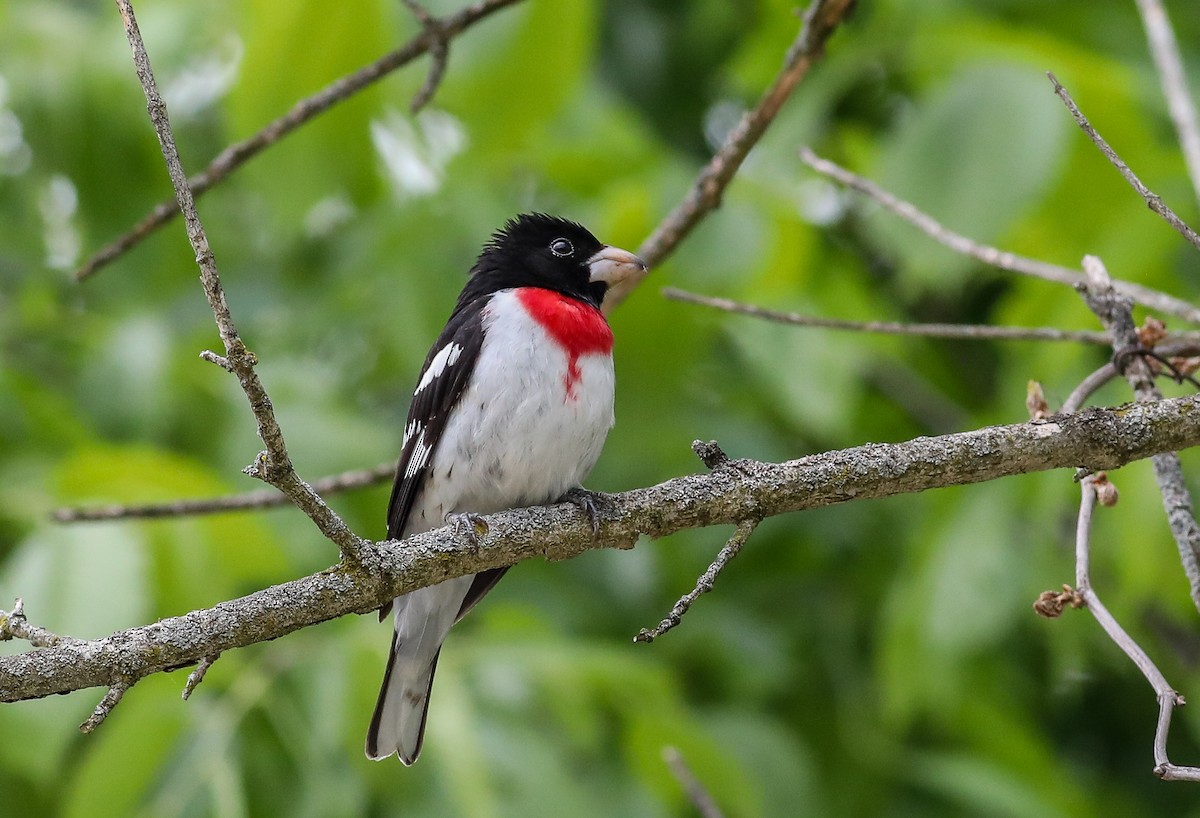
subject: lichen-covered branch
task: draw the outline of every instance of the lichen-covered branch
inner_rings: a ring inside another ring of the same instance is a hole
[[[693,589],[679,599],[668,614],[658,625],[648,629],[643,628],[634,638],[634,642],[649,643],[680,624],[682,619],[700,596],[713,590],[716,579],[725,569],[731,560],[739,554],[758,524],[757,519],[748,519],[739,523],[734,533],[722,548],[715,559],[698,579]]]
[[[205,609],[116,633],[103,639],[79,640],[0,658],[0,701],[16,701],[92,687],[121,685],[150,673],[188,666],[227,650],[265,641],[347,614],[372,612],[392,597],[457,576],[540,556],[561,560],[600,547],[631,547],[640,536],[661,537],[683,529],[731,523],[861,499],[884,497],[1056,468],[1112,469],[1131,461],[1200,444],[1200,397],[1187,397],[1108,410],[1091,409],[1074,415],[891,444],[874,443],[781,463],[734,460],[730,466],[615,495],[600,495],[600,535],[594,538],[588,516],[569,505],[513,510],[486,517],[487,529],[476,547],[463,547],[450,528],[439,529],[401,541],[364,546],[361,562],[344,564]]]

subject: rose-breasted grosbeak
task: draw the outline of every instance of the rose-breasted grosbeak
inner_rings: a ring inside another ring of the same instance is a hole
[[[508,222],[483,249],[447,323],[426,358],[408,414],[400,460],[388,510],[387,538],[402,538],[440,526],[451,515],[492,513],[510,508],[545,504],[573,496],[595,463],[613,421],[614,374],[611,353],[613,336],[600,308],[608,288],[646,266],[633,254],[604,244],[575,222],[542,214],[524,214]],[[508,569],[499,568],[450,580],[393,599],[394,631],[389,661],[366,739],[366,756],[377,760],[396,753],[405,765],[413,764],[421,749],[435,665],[448,630],[488,592]]]

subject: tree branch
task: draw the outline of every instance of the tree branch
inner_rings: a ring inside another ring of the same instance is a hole
[[[440,36],[435,36],[428,27],[403,46],[353,73],[334,81],[316,93],[298,102],[285,114],[269,123],[253,136],[228,146],[203,170],[189,179],[194,196],[201,196],[258,154],[315,117],[426,53],[435,52],[441,42],[446,42],[492,14],[522,0],[480,0],[439,22]],[[74,274],[77,280],[86,279],[123,255],[179,214],[175,201],[167,200],[158,204],[135,226],[91,256]],[[423,95],[419,92],[414,104]]]
[[[1173,29],[1160,0],[1136,0],[1148,41],[1150,52],[1154,60],[1164,94],[1196,196],[1200,201],[1200,126],[1195,105],[1187,88],[1184,69]]]
[[[204,679],[208,671],[221,654],[218,653],[211,656],[206,656],[201,659],[193,670],[189,673],[181,697],[184,701],[188,700],[195,689]]]
[[[678,625],[696,600],[702,595],[711,591],[717,578],[724,570],[730,561],[738,555],[758,524],[756,518],[740,521],[734,533],[722,548],[715,559],[697,581],[693,589],[678,600],[668,615],[658,625],[651,629],[642,629],[634,638],[634,642],[650,643]]]
[[[1114,366],[1123,372],[1139,402],[1156,402],[1163,398],[1155,382],[1153,373],[1143,357],[1126,353],[1141,350],[1142,346],[1132,318],[1131,305],[1114,291],[1111,280],[1101,260],[1094,256],[1086,256],[1083,265],[1089,276],[1089,283],[1082,291],[1088,306],[1099,318],[1110,334],[1115,355]],[[1173,450],[1153,456],[1152,462],[1170,527],[1176,541],[1194,604],[1200,611],[1200,528],[1195,519],[1191,497],[1185,482],[1180,458]]]
[[[801,149],[801,160],[817,172],[867,196],[951,250],[1003,270],[1072,286],[1084,285],[1086,278],[1080,271],[1025,257],[982,244],[949,229],[908,202],[893,195],[866,179],[822,157],[806,147]],[[1124,281],[1114,281],[1114,288],[1138,303],[1193,323],[1200,323],[1200,309],[1187,302],[1148,287]]]
[[[1071,413],[1079,411],[1087,399],[1096,391],[1120,375],[1113,363],[1109,362],[1090,374],[1075,388],[1064,402],[1061,408],[1062,413]]]
[[[0,641],[9,641],[15,639],[23,640],[38,648],[53,647],[74,641],[69,637],[60,636],[44,628],[31,625],[26,618],[24,611],[24,604],[22,598],[16,598],[12,612],[0,612]]]
[[[752,148],[760,139],[794,89],[823,55],[825,43],[851,10],[855,0],[814,0],[804,15],[801,31],[786,55],[783,68],[752,110],[748,111],[729,134],[721,147],[697,176],[683,199],[658,225],[636,252],[648,265],[642,274],[628,278],[606,296],[605,311],[610,310],[621,303],[678,245],[704,217],[719,206],[724,191],[734,177]]]
[[[1143,199],[1151,210],[1159,215],[1197,249],[1200,249],[1200,236],[1168,207],[1158,195],[1149,190],[1146,186],[1095,129],[1081,111],[1071,96],[1051,72],[1046,73],[1052,83],[1055,92],[1067,108],[1080,128],[1118,171],[1127,182]]]
[[[662,295],[669,300],[709,307],[727,312],[751,316],[775,322],[799,326],[870,333],[963,340],[999,340],[1062,341],[1092,344],[1108,344],[1108,335],[1098,331],[1064,330],[1048,327],[1017,327],[981,325],[908,323],[876,321],[863,322],[813,316],[774,310],[728,299],[702,295],[669,287],[662,290]]]
[[[121,700],[132,684],[128,683],[114,682],[93,712],[80,726],[80,731],[86,734],[92,732],[104,722],[108,716]]]
[[[291,504],[290,498],[276,490],[267,489],[218,497],[150,504],[116,504],[96,506],[59,508],[52,512],[52,519],[62,523],[72,523],[136,519],[152,519],[225,513],[272,508]],[[395,478],[396,461],[389,461],[367,469],[352,470],[318,479],[311,484],[312,489],[322,496],[380,484]]]
[[[1200,444],[1200,397],[1187,397],[1108,410],[1088,410],[1075,415],[892,444],[875,443],[776,464],[740,460],[706,473],[680,477],[652,487],[600,497],[600,535],[594,538],[589,517],[570,504],[514,510],[486,517],[487,530],[475,548],[465,548],[446,527],[397,542],[384,542],[363,548],[361,564],[346,563],[230,601],[95,640],[80,640],[0,658],[0,701],[16,701],[95,686],[110,686],[155,672],[184,667],[227,650],[273,639],[346,614],[372,612],[390,598],[457,576],[511,564],[536,556],[562,560],[600,547],[631,547],[640,536],[661,537],[683,529],[731,523],[860,499],[884,497],[1056,468],[1113,469],[1132,460]]]
[[[147,53],[129,0],[116,0],[131,48],[136,72],[147,100],[147,109],[158,138],[190,242],[200,269],[200,277],[225,350],[224,360],[229,370],[236,375],[257,421],[258,433],[267,448],[246,471],[276,487],[311,518],[325,536],[338,545],[344,559],[357,559],[363,542],[294,470],[270,399],[255,370],[257,359],[241,340],[226,301],[215,259],[194,203],[194,198],[180,160],[165,105],[158,90]]]
[[[1081,481],[1081,502],[1076,531],[1076,593],[1083,606],[1087,607],[1104,631],[1138,668],[1153,688],[1160,706],[1160,711],[1154,742],[1155,774],[1166,780],[1181,780],[1200,781],[1200,768],[1180,767],[1170,763],[1166,748],[1169,728],[1173,709],[1184,704],[1184,699],[1171,686],[1149,656],[1125,630],[1103,604],[1092,586],[1090,574],[1090,539],[1093,515],[1098,497],[1094,478],[1089,477]]]
[[[431,101],[444,76],[447,67],[450,37],[447,32],[443,21],[433,16],[416,0],[401,0],[429,36],[429,52],[431,59],[430,67],[424,83],[410,104],[410,114],[416,114]]]

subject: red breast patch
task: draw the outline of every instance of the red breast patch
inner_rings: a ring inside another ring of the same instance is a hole
[[[613,346],[613,334],[602,313],[592,306],[550,290],[539,288],[526,287],[517,289],[516,295],[530,316],[545,329],[549,336],[562,347],[567,356],[567,371],[563,378],[568,400],[575,398],[575,388],[582,375],[577,364],[580,356],[591,354],[610,354]]]

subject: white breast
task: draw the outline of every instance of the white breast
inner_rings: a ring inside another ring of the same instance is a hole
[[[531,318],[512,291],[505,291],[493,296],[484,317],[485,339],[469,385],[455,408],[433,456],[428,478],[406,527],[406,535],[441,525],[445,514],[463,512],[490,513],[512,507],[543,504],[559,499],[568,489],[580,485],[595,464],[613,422],[614,373],[611,354],[584,354],[577,361],[577,378],[568,377],[568,354]]]

